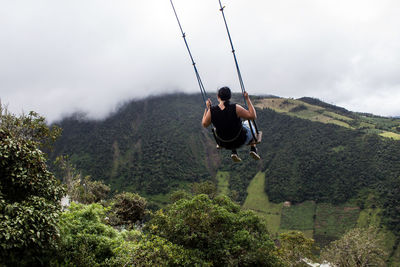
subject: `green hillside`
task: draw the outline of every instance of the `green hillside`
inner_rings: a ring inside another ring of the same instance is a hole
[[[124,103],[115,113],[105,119],[96,121],[86,119],[81,115],[74,115],[57,123],[63,128],[63,135],[57,142],[51,155],[52,159],[61,154],[67,154],[78,169],[98,180],[102,180],[111,185],[114,190],[138,192],[150,199],[154,196],[160,204],[167,200],[166,194],[181,188],[186,188],[190,183],[208,180],[219,181],[219,192],[233,196],[248,208],[258,201],[251,196],[253,191],[264,193],[271,206],[288,201],[292,203],[290,208],[283,207],[281,214],[272,228],[277,229],[276,225],[285,230],[298,229],[317,235],[322,242],[338,235],[342,230],[332,234],[330,230],[319,232],[319,228],[336,224],[335,214],[351,218],[343,223],[351,227],[355,224],[370,193],[375,196],[374,204],[381,209],[381,223],[398,236],[400,232],[400,217],[398,210],[400,203],[400,142],[396,139],[399,132],[400,119],[379,117],[368,114],[354,113],[312,98],[292,99],[253,97],[257,110],[259,128],[263,131],[263,142],[258,146],[262,161],[256,162],[248,156],[247,148],[239,149],[243,162],[235,165],[231,160],[229,151],[217,150],[210,131],[201,127],[200,122],[204,108],[200,95],[173,94]],[[311,214],[323,217],[328,221],[314,221],[311,229]],[[305,215],[296,223],[291,218],[298,218],[297,213]],[[346,206],[351,199],[353,206]],[[238,103],[242,98],[236,96]],[[265,174],[268,179],[261,179]],[[261,213],[266,211],[259,208]]]
[[[366,133],[375,133],[385,137],[400,140],[400,120],[397,118],[388,118],[379,116],[375,116],[371,114],[357,113],[352,112],[340,107],[325,103],[317,99],[305,97],[298,99],[275,98],[264,98],[260,99],[256,102],[256,106],[261,109],[268,108],[280,113],[317,122],[334,124],[351,129],[364,131]]]

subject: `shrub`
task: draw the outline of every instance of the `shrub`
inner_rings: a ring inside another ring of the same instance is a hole
[[[34,113],[27,116],[18,117],[3,111],[0,106],[0,265],[20,266],[45,264],[48,260],[47,255],[53,251],[56,247],[58,236],[57,224],[61,208],[60,201],[64,191],[52,173],[47,170],[45,154],[38,147],[49,143],[57,134],[49,129],[46,125],[43,118]]]
[[[280,266],[279,260],[275,255],[275,248],[274,244],[268,235],[266,226],[252,211],[242,211],[239,205],[232,202],[229,198],[224,196],[211,199],[205,194],[195,196],[191,199],[182,199],[174,203],[164,211],[160,210],[155,213],[146,228],[153,234],[164,238],[170,242],[191,251],[197,255],[200,255],[205,262],[209,262],[215,266]]]
[[[197,255],[191,251],[170,242],[164,238],[152,235],[144,236],[139,242],[126,242],[121,244],[121,246],[115,249],[115,257],[107,261],[107,265],[116,267],[123,266],[211,266],[211,264],[204,261]]]
[[[111,216],[115,217],[113,220],[112,224],[117,225],[124,225],[129,227],[127,228],[132,228],[136,222],[140,221],[144,218],[146,210],[147,205],[147,201],[139,195],[135,193],[126,192],[119,194],[114,197],[114,202],[112,208]]]
[[[123,236],[116,230],[110,226],[106,225],[105,220],[107,209],[99,204],[93,204],[87,205],[72,203],[68,210],[63,213],[61,217],[60,224],[61,239],[60,246],[60,257],[59,261],[61,265],[84,266],[104,266],[106,259],[112,258],[114,254],[113,250],[124,242]]]

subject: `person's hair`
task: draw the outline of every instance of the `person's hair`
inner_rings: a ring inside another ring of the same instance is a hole
[[[229,87],[223,87],[218,90],[218,96],[223,102],[224,100],[224,106],[230,105],[229,104],[229,103],[231,96],[231,91]]]

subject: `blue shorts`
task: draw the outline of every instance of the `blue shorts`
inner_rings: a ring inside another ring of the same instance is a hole
[[[253,136],[249,125],[249,121],[247,120],[242,122],[243,127],[246,131],[246,138],[245,145],[247,145],[253,140]],[[256,128],[254,128],[254,124],[255,123],[251,122],[253,130]]]

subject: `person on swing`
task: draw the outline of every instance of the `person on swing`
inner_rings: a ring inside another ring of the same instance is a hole
[[[237,150],[240,147],[244,145],[251,145],[250,154],[255,160],[259,160],[260,157],[257,153],[256,145],[252,143],[253,137],[249,124],[249,120],[253,120],[256,119],[256,112],[247,92],[244,92],[244,97],[248,106],[248,110],[247,110],[238,104],[234,104],[230,103],[231,91],[228,87],[223,87],[218,90],[217,96],[219,104],[213,107],[210,99],[207,100],[206,105],[207,106],[202,119],[202,126],[205,128],[212,124],[215,126],[217,143],[224,148],[232,150],[231,158],[235,162],[240,162],[241,160],[238,155]],[[242,119],[247,120],[242,123]]]

